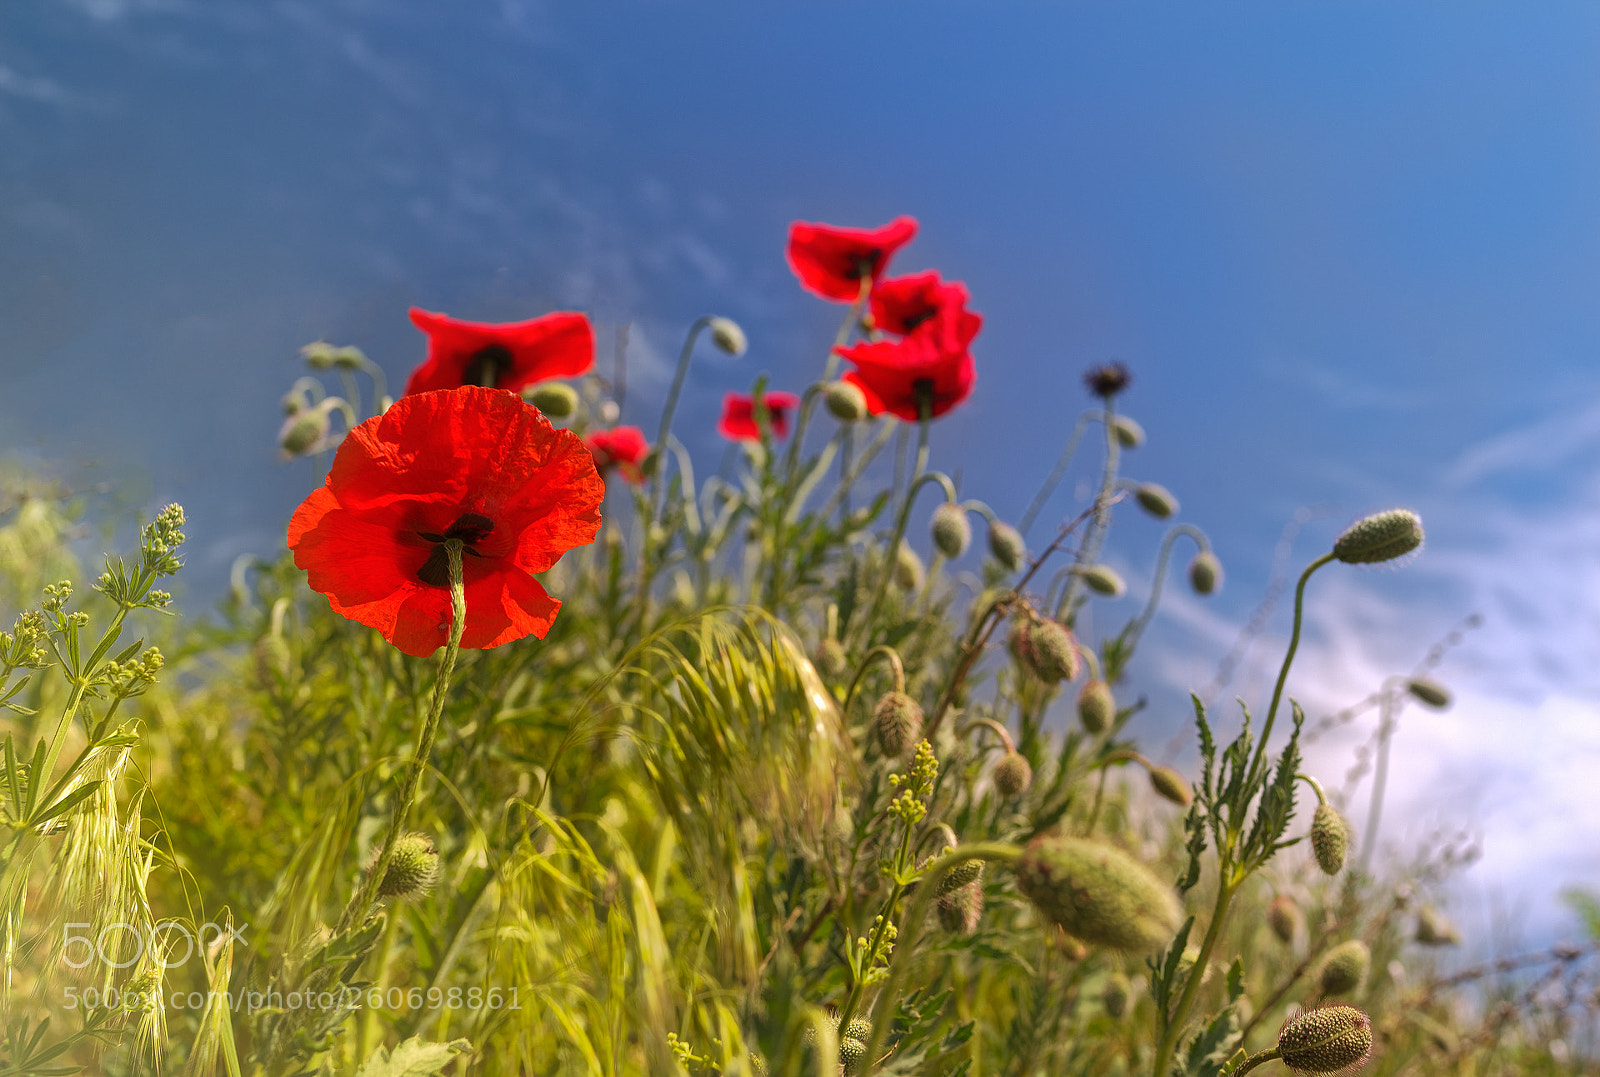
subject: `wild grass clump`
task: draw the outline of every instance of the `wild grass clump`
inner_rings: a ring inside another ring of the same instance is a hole
[[[699,339],[744,354],[744,331],[719,316],[693,323],[652,442],[619,421],[616,387],[591,372],[594,335],[580,314],[494,327],[413,311],[431,349],[398,403],[359,349],[318,343],[303,352],[312,372],[286,396],[282,452],[333,463],[289,528],[291,552],[241,561],[217,616],[161,623],[169,598],[154,586],[180,568],[182,510],[165,509],[145,528],[129,561],[112,559],[85,601],[62,576],[71,501],[19,492],[0,515],[0,594],[29,597],[1,642],[0,1073],[397,1074],[1231,1074],[1286,1065],[1302,1072],[1437,1073],[1555,1073],[1594,1067],[1581,1024],[1596,1006],[1592,949],[1551,951],[1443,973],[1430,955],[1459,941],[1442,884],[1474,851],[1444,840],[1413,864],[1371,864],[1323,784],[1303,767],[1302,741],[1358,712],[1308,726],[1287,689],[1313,574],[1336,561],[1367,563],[1409,554],[1422,539],[1416,515],[1397,510],[1356,523],[1298,579],[1290,641],[1270,698],[1214,713],[1193,700],[1197,751],[1188,772],[1149,760],[1127,680],[1178,544],[1194,549],[1186,581],[1202,597],[1223,585],[1222,562],[1164,485],[1124,474],[1146,432],[1120,409],[1131,379],[1119,364],[1089,372],[1089,404],[1027,513],[1008,521],[935,468],[936,421],[973,391],[971,344],[981,324],[963,286],[930,273],[888,278],[884,265],[917,227],[906,217],[875,231],[797,225],[789,259],[806,287],[848,307],[813,385],[730,397],[722,428],[737,447],[718,474],[699,473],[671,423]],[[1118,550],[1117,564],[1153,566],[1143,605],[1121,620],[1127,586],[1104,547],[1117,513],[1141,511],[1168,528],[1154,551]],[[1378,691],[1376,816],[1392,724],[1407,701],[1448,706],[1435,656]],[[1083,448],[1096,494],[1082,513],[1034,530]]]

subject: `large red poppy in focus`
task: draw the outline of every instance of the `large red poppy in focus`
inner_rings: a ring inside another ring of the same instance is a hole
[[[760,430],[755,415],[755,404],[752,396],[729,392],[724,398],[723,412],[718,425],[718,431],[725,439],[741,441],[760,440]],[[799,397],[789,392],[776,391],[765,393],[762,398],[767,411],[772,434],[776,438],[787,437],[789,412],[800,404]]]
[[[462,539],[466,610],[462,646],[487,649],[530,635],[545,637],[560,606],[532,576],[551,568],[568,549],[591,542],[599,530],[604,485],[583,442],[571,431],[556,430],[539,411],[509,391],[466,387],[407,396],[350,432],[339,447],[326,483],[299,506],[289,525],[288,544],[313,589],[326,594],[334,611],[376,629],[404,653],[424,657],[446,642],[452,615],[445,538]]]
[[[891,255],[915,236],[919,224],[914,217],[902,216],[877,229],[854,229],[797,221],[791,225],[787,257],[789,264],[806,289],[825,298],[843,301],[855,301],[860,294],[862,278],[879,278]]]
[[[465,321],[411,307],[410,320],[429,337],[428,359],[410,375],[405,394],[472,385],[519,391],[526,386],[554,378],[573,377],[586,373],[594,366],[595,342],[592,326],[584,313],[558,312],[522,322],[494,324]]]
[[[611,429],[595,430],[584,440],[593,457],[595,465],[602,475],[611,467],[615,467],[628,483],[638,484],[643,482],[642,464],[649,452],[649,445],[641,428],[630,426],[621,426]]]
[[[856,368],[844,375],[844,380],[857,386],[865,397],[869,411],[875,415],[887,412],[907,421],[919,421],[924,397],[928,400],[930,417],[939,417],[970,396],[975,380],[975,365],[968,347],[982,325],[982,316],[964,309],[965,288],[959,288],[960,302],[940,305],[933,316],[917,323],[910,333],[898,340],[869,342],[838,349],[838,353]]]

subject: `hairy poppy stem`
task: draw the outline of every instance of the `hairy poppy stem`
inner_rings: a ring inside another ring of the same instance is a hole
[[[341,933],[364,919],[372,907],[380,884],[390,863],[397,840],[404,831],[433,747],[460,647],[466,614],[462,560],[463,542],[459,539],[447,539],[442,545],[448,556],[452,613],[450,633],[440,665],[429,713],[419,733],[417,744],[394,807],[389,827],[379,854],[357,894],[346,908],[338,926]]]
[[[1083,542],[1074,561],[1074,568],[1080,568],[1096,560],[1110,522],[1110,511],[1114,500],[1120,453],[1120,446],[1114,424],[1115,415],[1111,402],[1108,398],[1102,415],[1106,441],[1106,456],[1101,487],[1094,503],[1094,511]],[[1070,577],[1056,614],[1057,619],[1071,625],[1074,603],[1082,586],[1082,575],[1075,574]]]
[[[928,434],[931,417],[931,401],[925,396],[921,405],[922,417],[918,424],[918,445],[913,474],[897,518],[895,530],[886,551],[883,569],[872,601],[862,622],[863,641],[870,640],[871,626],[886,594],[890,582],[896,572],[899,549],[905,534],[913,502],[925,478],[932,478],[925,473],[929,453]]]

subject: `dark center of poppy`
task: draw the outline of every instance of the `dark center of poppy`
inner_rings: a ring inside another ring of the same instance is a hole
[[[416,532],[420,537],[434,545],[427,559],[417,571],[417,578],[422,582],[431,586],[447,587],[450,583],[449,557],[444,543],[453,538],[463,543],[463,555],[484,556],[474,548],[474,544],[481,541],[493,531],[494,522],[484,515],[469,512],[461,514],[443,534],[427,532]]]
[[[933,317],[935,310],[931,309],[920,310],[904,317],[903,322],[907,334]]]
[[[492,388],[496,387],[501,377],[512,368],[513,355],[504,345],[492,344],[481,349],[470,356],[463,372],[463,384]]]
[[[874,249],[864,254],[857,256],[853,278],[859,279],[873,276],[878,262],[882,255],[882,251]]]

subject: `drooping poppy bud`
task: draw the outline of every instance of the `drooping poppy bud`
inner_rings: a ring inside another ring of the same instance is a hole
[[[1154,483],[1143,483],[1135,488],[1135,498],[1141,507],[1158,519],[1167,519],[1175,515],[1179,508],[1177,500],[1164,486]]]
[[[1293,1070],[1314,1074],[1333,1073],[1357,1066],[1366,1060],[1373,1046],[1373,1035],[1369,1018],[1362,1011],[1349,1006],[1329,1006],[1308,1010],[1285,1025],[1278,1038],[1277,1049],[1280,1059]]]
[[[1370,967],[1371,955],[1367,944],[1357,938],[1340,944],[1328,952],[1320,967],[1318,978],[1321,991],[1326,995],[1344,995],[1356,990],[1364,980]]]
[[[971,540],[971,527],[966,512],[958,504],[946,502],[940,504],[934,512],[931,526],[934,545],[945,557],[953,560],[965,554]]]
[[[747,339],[743,330],[735,321],[721,317],[712,317],[709,323],[710,334],[715,345],[726,354],[736,357],[743,355],[747,348]]]
[[[1192,801],[1192,792],[1189,784],[1171,767],[1159,766],[1151,769],[1149,773],[1151,784],[1158,795],[1181,807],[1188,808]]]
[[[1102,679],[1094,678],[1087,681],[1078,692],[1077,707],[1080,722],[1086,732],[1096,736],[1105,732],[1115,718],[1116,706],[1113,694],[1108,684]]]
[[[1211,551],[1205,550],[1197,554],[1191,562],[1188,569],[1190,584],[1195,592],[1202,595],[1210,595],[1219,588],[1223,579],[1223,570],[1219,560]]]
[[[1049,618],[1035,619],[1027,615],[1014,619],[1009,645],[1013,654],[1028,671],[1045,683],[1050,684],[1074,680],[1078,674],[1080,662],[1075,642],[1070,631],[1061,623]]]
[[[1031,784],[1032,776],[1031,764],[1022,754],[1013,750],[1008,752],[994,767],[992,777],[996,790],[1007,799],[1017,796],[1027,791]]]
[[[1029,843],[1015,869],[1019,890],[1034,903],[1044,917],[1085,943],[1132,952],[1148,952],[1167,942],[1176,931],[1182,914],[1171,889],[1142,864],[1117,848],[1086,839],[1044,835]]]
[[[824,399],[829,412],[842,422],[856,422],[866,418],[869,413],[865,397],[861,389],[852,383],[841,381],[828,383],[824,393]]]
[[[1337,559],[1346,563],[1381,563],[1400,557],[1417,549],[1424,540],[1423,526],[1417,514],[1407,509],[1394,509],[1368,516],[1354,524],[1336,539],[1332,552]]]
[[[879,749],[885,757],[894,758],[901,757],[920,740],[923,726],[923,712],[915,700],[902,692],[890,691],[882,697],[874,710],[873,727]]]
[[[954,934],[968,935],[975,931],[985,906],[985,897],[982,888],[974,883],[956,889],[941,895],[936,902],[937,914],[941,924],[946,930]]]
[[[550,418],[563,419],[570,417],[576,410],[578,401],[577,393],[567,383],[552,381],[525,388],[521,393],[522,397]]]
[[[1021,568],[1026,559],[1026,545],[1021,533],[1011,525],[998,521],[990,523],[988,534],[988,544],[991,553],[999,564],[1008,571],[1016,571]]]
[[[1325,874],[1334,875],[1341,870],[1348,850],[1349,840],[1348,824],[1333,806],[1324,803],[1319,805],[1314,814],[1310,834],[1315,859]]]
[[[1298,904],[1287,895],[1279,894],[1269,904],[1266,915],[1267,922],[1274,935],[1285,945],[1291,944],[1300,933],[1304,924],[1304,916]]]
[[[1126,1013],[1132,990],[1129,978],[1121,972],[1113,972],[1108,977],[1102,989],[1102,1005],[1107,1015],[1115,1019],[1120,1019]]]
[[[1122,448],[1135,449],[1140,447],[1146,442],[1146,435],[1142,425],[1130,417],[1122,415],[1114,416],[1111,424],[1113,433]]]
[[[1431,679],[1421,677],[1408,680],[1407,689],[1412,696],[1430,708],[1441,710],[1449,708],[1452,702],[1452,696],[1449,690]]]
[[[914,591],[920,589],[925,579],[925,568],[919,555],[908,545],[902,542],[897,550],[894,571],[894,581],[903,591]]]
[[[1098,594],[1113,598],[1120,598],[1126,591],[1126,585],[1119,573],[1107,565],[1097,564],[1085,568],[1080,575],[1088,588]]]

